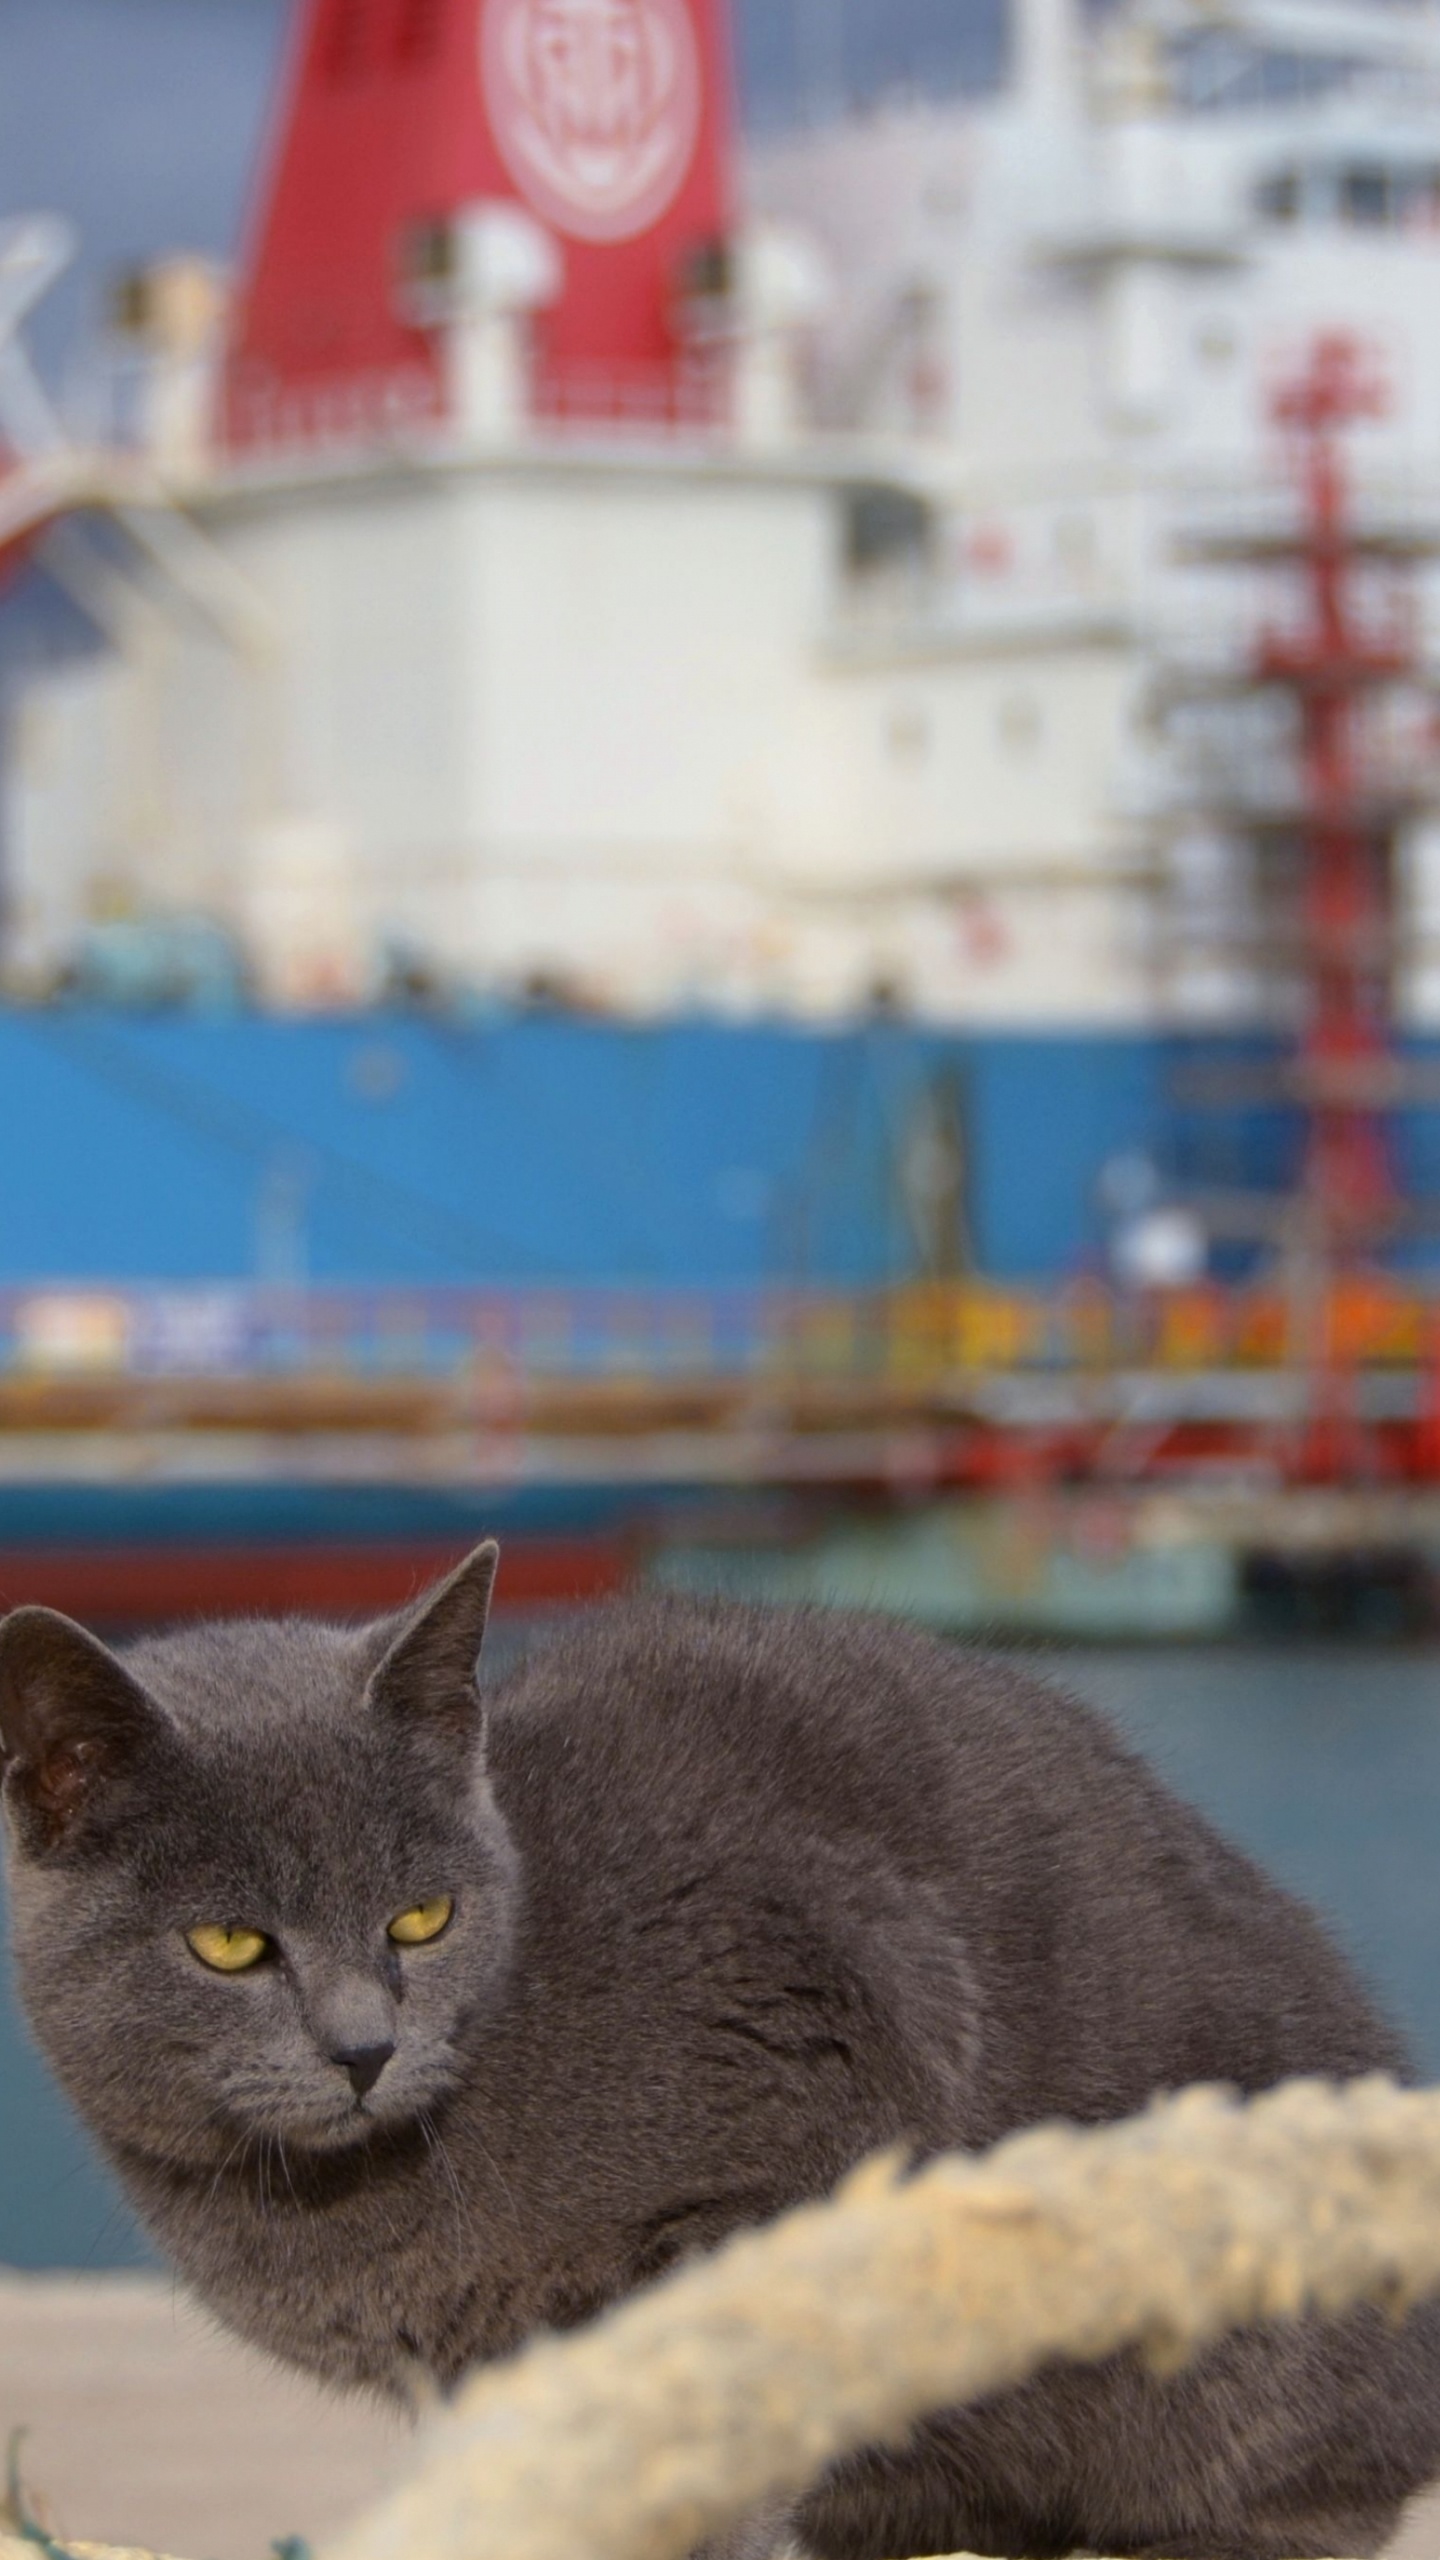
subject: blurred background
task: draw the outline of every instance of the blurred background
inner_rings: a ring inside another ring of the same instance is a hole
[[[1440,2062],[1440,8],[1425,0],[2,0],[0,86],[0,1601],[48,1601],[116,1636],[199,1612],[388,1607],[489,1529],[504,1540],[496,1666],[575,1606],[639,1585],[857,1603],[1034,1652],[1111,1710],[1184,1789],[1326,1909],[1435,2072]],[[12,2005],[0,2011],[0,2261],[29,2271],[139,2267],[145,2248],[32,2059]]]

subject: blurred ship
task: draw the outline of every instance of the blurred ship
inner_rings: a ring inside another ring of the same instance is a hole
[[[503,1469],[539,1480],[961,1485],[1229,1464],[1248,1485],[1291,1476],[1316,1358],[1262,1315],[1175,1322],[1247,1271],[1205,1200],[1297,1184],[1313,1092],[1185,1114],[1171,1088],[1176,1057],[1246,1060],[1284,1040],[1311,997],[1309,957],[1257,869],[1257,836],[1314,832],[1296,695],[1267,695],[1243,638],[1301,536],[1268,410],[1317,337],[1364,344],[1386,386],[1355,429],[1357,579],[1414,571],[1411,637],[1366,679],[1355,750],[1384,864],[1381,1046],[1424,1052],[1440,1003],[1440,762],[1430,661],[1440,433],[1440,11],[1427,0],[1133,0],[1091,19],[1059,0],[1017,0],[1004,94],[841,111],[742,150],[733,123],[723,0],[302,0],[252,225],[233,281],[184,256],[120,281],[79,417],[59,415],[26,363],[19,323],[66,253],[55,224],[13,225],[0,246],[0,538],[82,604],[95,644],[29,669],[4,774],[13,1157],[1,1254],[13,1519],[33,1520],[32,1480],[134,1477],[180,1482],[442,1479],[490,1507]],[[1391,1497],[1440,1462],[1440,1332],[1421,1284],[1363,1276],[1322,1237],[1305,1285],[1351,1292],[1369,1375],[1320,1475],[1363,1477],[1372,1544],[1395,1544]],[[544,1375],[542,1292],[567,1291],[565,1391],[519,1461],[496,1416],[516,1378]],[[1424,1090],[1395,1070],[1369,1117],[1400,1105],[1396,1189],[1423,1190],[1439,1157]],[[449,1378],[404,1445],[358,1377]],[[352,1381],[341,1454],[288,1389],[330,1363]],[[799,1333],[831,1404],[775,1385]],[[261,1381],[223,1415],[174,1377]],[[605,1463],[594,1460],[595,1380],[610,1382]],[[1084,1313],[1113,1284],[1143,1316]],[[424,1304],[375,1323],[374,1289]]]
[[[1268,483],[1266,388],[1318,328],[1359,330],[1390,368],[1393,413],[1366,433],[1366,479],[1440,487],[1440,18],[1428,3],[1349,8],[1340,0],[1138,0],[1086,29],[1067,0],[1016,0],[1011,87],[995,101],[893,107],[738,151],[718,0],[305,0],[247,250],[232,287],[184,260],[120,282],[80,445],[11,400],[11,535],[101,507],[122,539],[88,564],[70,537],[45,560],[83,593],[107,646],[27,685],[6,790],[11,982],[45,986],[111,913],[217,919],[279,1005],[362,1004],[406,977],[647,1019],[691,1011],[841,1022],[876,1006],[945,1025],[1156,1025],[1188,1007],[1253,1014],[1254,976],[1226,965],[1222,879],[1208,949],[1158,947],[1153,659],[1197,609],[1166,557],[1181,504]],[[1412,854],[1417,912],[1439,897],[1423,818]],[[1440,1003],[1433,961],[1415,999]]]

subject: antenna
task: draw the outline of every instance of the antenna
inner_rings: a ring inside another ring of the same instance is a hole
[[[1011,51],[1013,92],[1022,106],[1040,110],[1077,112],[1080,37],[1074,0],[1011,0]]]

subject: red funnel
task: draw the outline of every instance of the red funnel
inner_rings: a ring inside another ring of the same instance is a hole
[[[272,158],[244,268],[225,386],[225,432],[231,447],[333,434],[440,408],[442,371],[432,339],[406,315],[402,285],[420,243],[461,206],[496,200],[523,207],[555,237],[564,267],[560,297],[535,320],[540,403],[582,414],[663,413],[681,356],[676,293],[688,261],[730,229],[733,127],[725,0],[300,0]]]

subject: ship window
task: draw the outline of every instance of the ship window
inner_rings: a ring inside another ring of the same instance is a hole
[[[1433,229],[1440,225],[1440,167],[1428,166],[1410,169],[1397,175],[1393,181],[1396,203],[1396,219],[1407,228]]]
[[[912,491],[892,483],[877,481],[852,483],[844,495],[844,534],[846,565],[853,572],[864,573],[902,565],[923,571],[933,555],[935,520],[929,502]]]
[[[1376,164],[1356,164],[1342,170],[1339,192],[1339,208],[1342,221],[1352,227],[1365,228],[1387,227],[1395,220],[1397,188],[1393,187],[1390,170]]]
[[[396,27],[395,50],[397,59],[403,63],[419,63],[432,59],[439,50],[446,0],[399,0],[399,14]]]
[[[332,0],[322,36],[322,63],[325,77],[334,84],[347,83],[363,71],[367,46],[371,0]]]
[[[1440,164],[1395,164],[1377,159],[1338,163],[1326,161],[1274,171],[1257,184],[1254,201],[1260,219],[1274,224],[1338,222],[1344,227],[1363,230],[1427,230],[1440,228]]]
[[[1387,165],[1376,163],[1356,163],[1345,166],[1338,174],[1337,200],[1341,220],[1354,228],[1431,229],[1440,221],[1440,168],[1433,164]]]
[[[1290,169],[1277,173],[1263,181],[1257,189],[1256,200],[1257,209],[1262,219],[1279,223],[1293,222],[1299,214],[1301,193],[1299,172]]]

